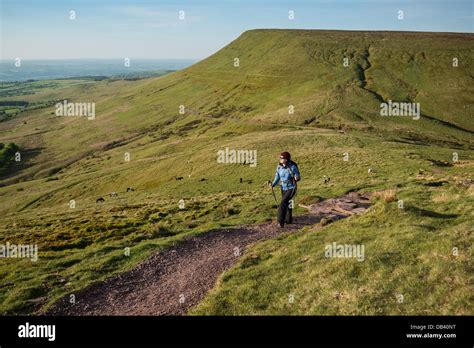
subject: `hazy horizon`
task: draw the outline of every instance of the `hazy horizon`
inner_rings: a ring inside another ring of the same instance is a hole
[[[8,82],[34,80],[43,80],[81,77],[102,76],[108,77],[113,76],[124,76],[139,73],[161,72],[174,71],[183,69],[197,62],[197,60],[187,59],[150,59],[130,58],[129,66],[125,66],[123,58],[108,59],[81,58],[77,59],[26,59],[21,61],[21,68],[15,66],[15,60],[4,59],[0,60],[0,82]]]
[[[474,34],[474,32],[438,31],[429,31],[391,30],[358,30],[326,29],[314,29],[300,28],[296,29],[292,28],[253,28],[243,31],[241,34],[247,31],[254,30],[299,30],[328,31],[367,32],[396,32],[419,33],[460,34]],[[57,60],[55,61],[64,60],[122,60],[125,58],[120,56],[110,57],[82,57],[74,58],[76,57],[66,58],[45,57],[33,58],[22,58],[22,61],[48,61]],[[200,57],[182,58],[164,58],[142,57],[132,57],[127,57],[132,60],[149,60],[164,61],[168,60],[183,61],[194,60],[195,62],[205,59],[218,51],[212,53],[207,56]],[[0,57],[0,61],[11,61],[15,58],[6,58]],[[234,40],[232,39],[229,43]]]

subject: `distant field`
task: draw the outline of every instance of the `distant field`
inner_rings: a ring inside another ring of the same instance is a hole
[[[238,264],[220,277],[217,286],[191,314],[474,314],[472,296],[472,228],[474,144],[472,114],[474,101],[473,34],[280,30],[254,30],[245,33],[216,54],[188,68],[159,77],[134,80],[56,80],[0,84],[0,108],[6,116],[0,124],[0,143],[16,143],[23,160],[13,163],[0,178],[0,243],[38,243],[39,261],[4,259],[0,262],[0,313],[28,314],[45,309],[61,297],[135,266],[139,261],[189,235],[206,232],[214,228],[261,222],[275,217],[273,196],[263,184],[274,175],[277,156],[283,149],[291,152],[303,175],[296,201],[333,197],[353,190],[371,192],[389,189],[396,190],[393,202],[378,198],[368,213],[336,222],[316,231],[307,229],[258,244],[248,250]],[[332,242],[363,243],[366,249],[365,262],[323,258],[324,245]],[[216,163],[217,151],[224,148],[258,150],[258,166]],[[55,102],[63,100],[95,103],[96,118],[55,116]],[[421,118],[380,116],[380,104],[389,100],[421,104]],[[1,105],[1,101],[27,101],[28,106]],[[180,199],[185,199],[185,210],[177,207]],[[398,199],[404,200],[404,209],[398,209]],[[403,304],[396,301],[399,294],[405,295]],[[106,200],[102,205],[95,202],[100,196]],[[118,197],[110,197],[109,192],[118,192]],[[323,176],[332,177],[326,185]],[[453,57],[460,63],[453,68]],[[130,257],[123,254],[130,247]]]
[[[49,60],[33,59],[25,59],[18,61],[11,59],[0,59],[0,82],[26,82],[34,80],[46,80],[70,78],[83,78],[92,76],[99,77],[105,77],[131,75],[142,75],[146,74],[150,77],[150,72],[176,71],[188,67],[197,61],[189,59],[145,59],[126,58],[122,59],[53,59]]]
[[[58,89],[65,89],[71,87],[76,87],[80,88],[98,81],[117,81],[121,80],[132,81],[146,78],[162,76],[173,71],[150,71],[120,74],[109,76],[91,76],[68,78],[53,80],[30,80],[22,82],[0,82],[0,122],[15,117],[24,111],[50,107],[52,107],[58,102],[64,100],[60,98],[54,98],[48,99],[48,94],[50,97],[54,96]]]

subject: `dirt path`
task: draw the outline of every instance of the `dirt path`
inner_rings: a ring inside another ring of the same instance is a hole
[[[300,229],[305,226],[317,224],[322,218],[336,220],[365,211],[370,205],[368,195],[352,193],[333,199],[329,199],[307,207],[309,214],[295,218],[295,223],[281,228],[272,222],[213,231],[203,235],[191,237],[171,248],[155,254],[132,270],[91,286],[75,294],[77,300],[74,305],[70,304],[68,295],[60,301],[46,314],[53,315],[184,315],[190,307],[196,305],[215,284],[219,275],[231,267],[250,244],[276,236],[281,233]]]

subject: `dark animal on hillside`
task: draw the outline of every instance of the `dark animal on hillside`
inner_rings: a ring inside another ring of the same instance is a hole
[[[184,178],[182,177],[175,177],[175,180],[181,180]]]
[[[330,181],[330,177],[326,176],[324,176],[324,184],[328,184]]]
[[[134,188],[130,187],[128,187],[127,190],[127,192],[131,192],[135,191]]]
[[[99,197],[96,201],[96,203],[101,203],[105,202],[105,199],[101,197]]]

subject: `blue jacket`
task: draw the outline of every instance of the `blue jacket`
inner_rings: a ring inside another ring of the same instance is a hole
[[[293,177],[297,182],[301,179],[299,171],[295,162],[289,161],[286,167],[285,167],[280,164],[277,166],[274,180],[271,187],[275,187],[280,181],[281,189],[284,191],[292,189],[296,186],[294,182]]]

